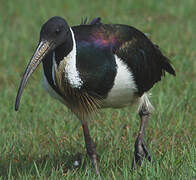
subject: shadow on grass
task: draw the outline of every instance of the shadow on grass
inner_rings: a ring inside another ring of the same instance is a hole
[[[65,174],[70,170],[75,170],[86,167],[86,162],[89,161],[87,155],[79,153],[73,154],[68,153],[68,151],[66,152],[62,152],[56,155],[57,154],[50,154],[44,155],[41,157],[34,156],[34,157],[26,155],[18,157],[19,158],[10,158],[9,160],[1,159],[0,160],[0,176],[6,179],[11,176],[15,178],[26,175],[27,176],[39,177],[42,173],[45,176],[49,176],[53,173],[55,172],[63,174]]]

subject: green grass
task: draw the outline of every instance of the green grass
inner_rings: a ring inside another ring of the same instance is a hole
[[[103,179],[196,179],[196,69],[195,52],[196,42],[195,0],[167,0],[163,1],[153,0],[145,1],[141,0],[135,1],[131,0],[123,1],[114,0],[108,1],[103,0],[97,1],[84,0],[66,1],[54,1],[50,0],[44,1],[37,0],[31,1],[18,0],[14,1],[1,0],[0,14],[0,92],[0,179],[96,179],[95,172],[91,165],[90,159],[86,157],[82,129],[79,121],[62,105],[48,96],[42,88],[41,79],[41,67],[34,73],[23,93],[19,112],[14,112],[14,103],[17,90],[21,77],[37,43],[41,25],[51,16],[58,15],[66,18],[70,25],[74,25],[80,23],[82,17],[88,16],[92,18],[101,16],[104,23],[120,23],[132,25],[148,34],[151,39],[160,46],[163,51],[171,60],[177,72],[176,79],[168,75],[151,90],[152,95],[151,100],[156,109],[155,113],[151,116],[146,133],[146,141],[153,157],[153,163],[145,163],[142,168],[131,172],[131,162],[133,155],[134,142],[139,126],[139,120],[135,107],[129,107],[122,109],[106,109],[101,111],[99,116],[94,119],[90,124],[91,133],[97,145],[97,151],[100,157],[99,167]],[[73,163],[78,153],[81,153],[83,165],[79,168],[74,168]]]

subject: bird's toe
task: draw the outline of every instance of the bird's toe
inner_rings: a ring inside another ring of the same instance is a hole
[[[147,149],[143,136],[141,136],[139,135],[136,140],[135,145],[134,157],[132,163],[132,168],[135,168],[136,164],[139,166],[141,166],[142,162],[146,159],[151,162],[151,158],[152,159],[148,149]]]

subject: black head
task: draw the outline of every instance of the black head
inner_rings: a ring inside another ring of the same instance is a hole
[[[57,17],[53,17],[50,19],[44,24],[43,25],[40,32],[40,38],[39,43],[27,67],[24,74],[20,84],[16,99],[15,108],[15,110],[18,110],[20,99],[21,96],[24,88],[26,84],[28,79],[47,54],[52,51],[56,48],[62,44],[66,42],[66,39],[71,37],[71,32],[69,27],[67,23],[63,18],[59,17],[55,16]]]
[[[60,45],[66,41],[66,36],[67,38],[68,33],[70,33],[70,29],[67,23],[63,18],[56,16],[50,19],[44,24],[43,25],[40,32],[40,42],[46,41],[50,42],[53,46],[53,48],[54,48]]]

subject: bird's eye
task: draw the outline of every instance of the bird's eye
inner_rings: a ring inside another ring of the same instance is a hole
[[[58,27],[55,31],[56,34],[59,34],[60,33],[60,29]]]

